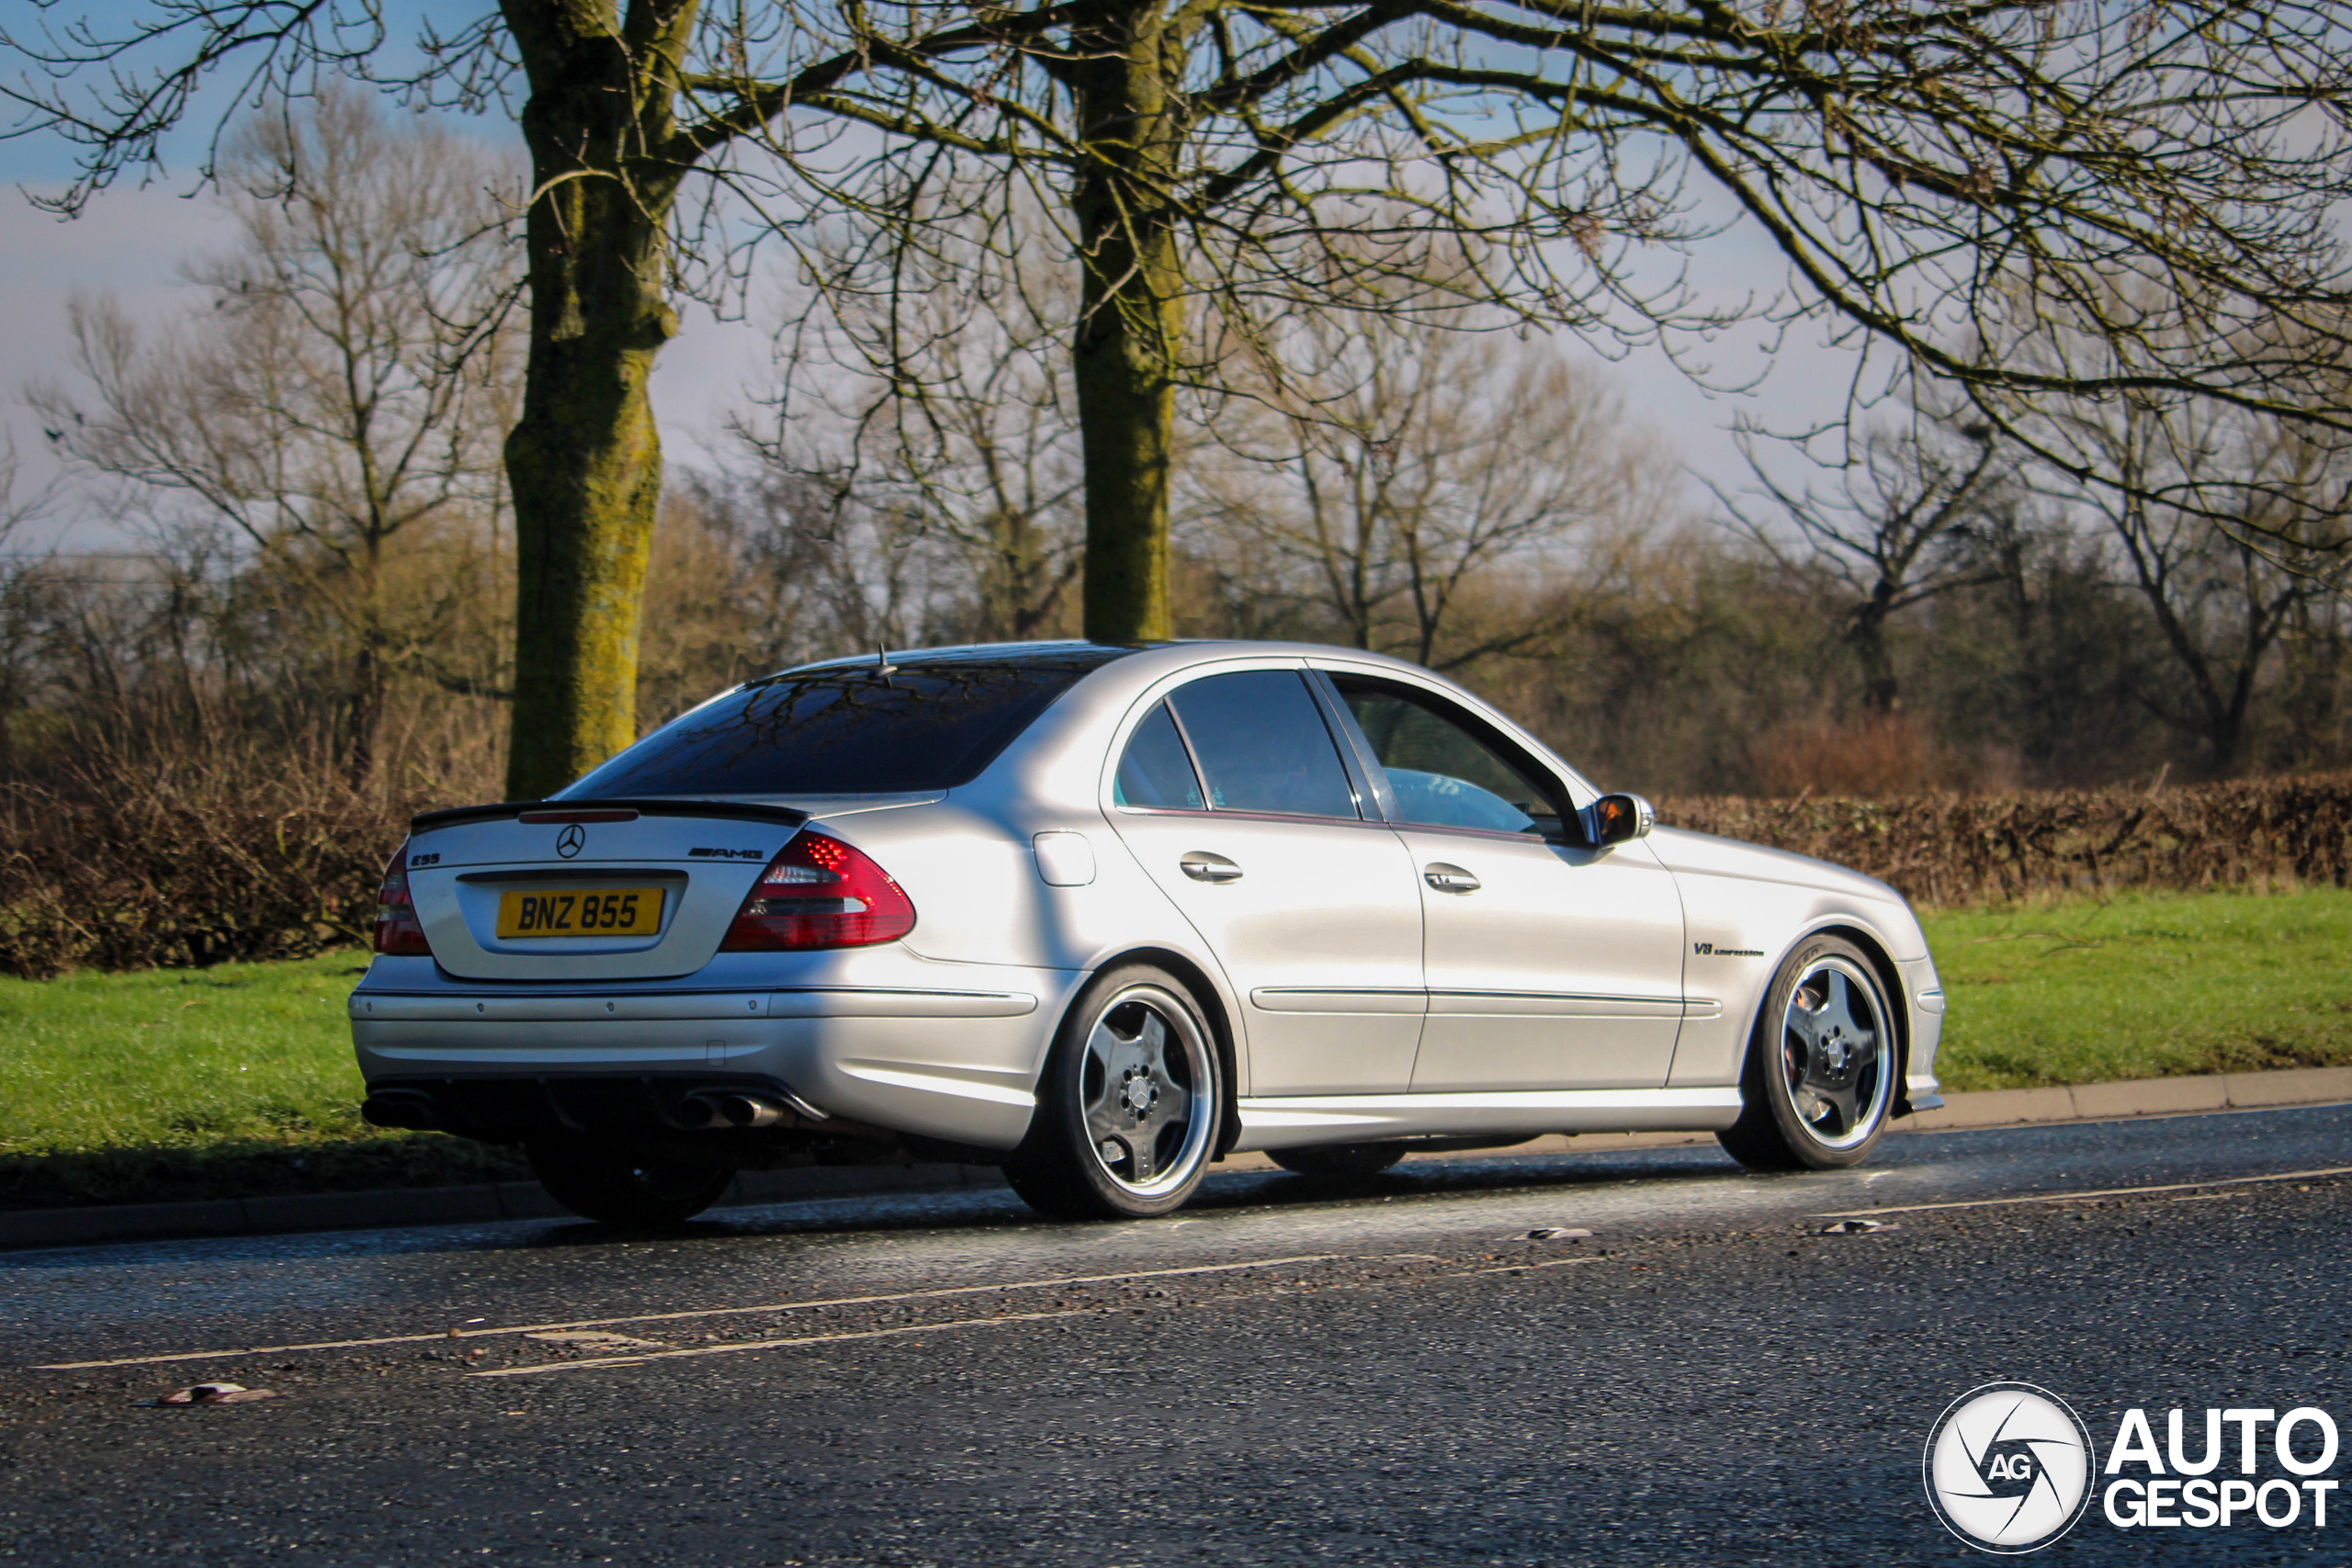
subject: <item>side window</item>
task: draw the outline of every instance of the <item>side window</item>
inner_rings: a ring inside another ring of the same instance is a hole
[[[1170,700],[1204,773],[1212,806],[1218,809],[1351,818],[1358,815],[1351,788],[1322,713],[1299,673],[1287,671],[1260,671],[1208,677],[1181,688]]]
[[[1164,703],[1160,705],[1137,727],[1121,759],[1114,784],[1114,802],[1120,806],[1169,809],[1203,809],[1204,800],[1196,774],[1182,739]]]
[[[1433,704],[1371,682],[1335,675],[1334,683],[1372,747],[1395,796],[1399,820],[1412,824],[1514,832],[1552,833],[1560,829],[1560,803],[1526,769]]]

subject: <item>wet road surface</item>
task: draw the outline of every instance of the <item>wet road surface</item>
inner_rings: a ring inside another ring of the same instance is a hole
[[[1175,1220],[1131,1225],[1057,1225],[988,1190],[744,1210],[659,1242],[553,1222],[0,1253],[0,1556],[38,1562],[928,1564],[1984,1562],[1941,1530],[1920,1498],[1919,1445],[1947,1403],[1991,1378],[2039,1382],[2075,1404],[2103,1451],[2123,1407],[2319,1405],[2352,1420],[2352,1107],[1892,1138],[1860,1172],[1760,1178],[1702,1148],[1424,1163],[1346,1189],[1283,1175],[1221,1175]],[[2351,1502],[2329,1528],[2118,1530],[2094,1513],[2037,1562],[2343,1562]],[[173,1411],[140,1403],[210,1378],[276,1390],[268,1403]],[[1822,1235],[1846,1215],[1895,1228]]]

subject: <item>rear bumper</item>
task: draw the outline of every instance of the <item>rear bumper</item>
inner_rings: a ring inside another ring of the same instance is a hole
[[[993,1149],[1011,1149],[1024,1136],[1035,1105],[1034,1089],[1057,1021],[1080,976],[1052,971],[987,970],[970,987],[833,985],[745,989],[535,994],[514,987],[440,987],[413,991],[368,984],[351,997],[350,1016],[359,1066],[372,1090],[437,1086],[454,1110],[448,1130],[504,1137],[508,1126],[596,1131],[598,1116],[650,1128],[679,1125],[673,1101],[696,1087],[770,1083],[838,1121]],[[582,1084],[630,1085],[626,1090],[582,1089]]]
[[[372,1124],[440,1131],[493,1141],[518,1141],[556,1134],[595,1134],[691,1141],[704,1147],[752,1154],[777,1141],[774,1136],[713,1125],[708,1097],[748,1093],[777,1098],[785,1091],[774,1083],[722,1077],[566,1074],[531,1077],[387,1077],[373,1083],[362,1113]],[[801,1135],[830,1124],[787,1113],[790,1132]]]

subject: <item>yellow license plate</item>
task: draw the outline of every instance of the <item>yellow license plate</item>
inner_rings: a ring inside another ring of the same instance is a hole
[[[507,892],[501,895],[497,932],[499,939],[554,937],[658,935],[665,893],[659,887],[621,887],[531,892]]]

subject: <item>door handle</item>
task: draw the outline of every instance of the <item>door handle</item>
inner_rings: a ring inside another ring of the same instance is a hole
[[[1240,879],[1243,874],[1242,868],[1227,857],[1208,852],[1194,851],[1184,853],[1180,862],[1181,870],[1188,876],[1197,881],[1213,884],[1229,883]]]
[[[1482,886],[1480,880],[1467,870],[1446,863],[1433,863],[1424,867],[1423,875],[1428,885],[1441,891],[1458,894],[1477,891]]]

